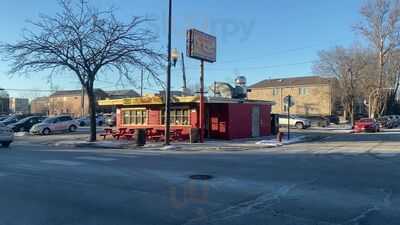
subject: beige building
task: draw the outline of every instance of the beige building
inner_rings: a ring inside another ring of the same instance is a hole
[[[29,99],[25,98],[10,98],[9,105],[10,111],[11,113],[22,114],[29,114],[30,112],[30,110]]]
[[[33,99],[31,102],[31,112],[32,114],[47,115],[49,114],[49,97],[40,97]]]
[[[62,115],[69,115],[75,117],[85,116],[89,114],[89,102],[88,97],[85,93],[82,99],[82,90],[69,90],[67,91],[58,91],[49,96],[49,116]],[[100,89],[95,89],[95,93],[97,101],[102,100],[107,98],[107,93]]]
[[[250,87],[251,91],[248,95],[249,99],[274,101],[276,104],[272,107],[272,112],[276,114],[282,114],[287,112],[287,107],[284,103],[284,98],[289,95],[291,95],[296,105],[290,108],[291,113],[295,115],[316,116],[328,116],[336,114],[338,107],[337,100],[335,96],[335,91],[336,79],[332,78],[327,78],[316,76],[310,76],[308,77],[300,77],[280,79],[275,79],[265,80],[255,84]]]
[[[53,116],[56,115],[62,115],[66,114],[74,117],[87,116],[89,113],[89,102],[88,97],[86,93],[82,99],[82,90],[69,90],[67,91],[58,91],[49,96],[48,102],[49,110],[49,115]],[[100,89],[96,89],[95,92],[96,98],[96,102],[100,100],[122,98],[126,98],[139,97],[138,93],[133,90],[122,90],[110,91],[106,92]],[[101,107],[97,105],[96,112],[111,112],[113,108],[109,107]]]

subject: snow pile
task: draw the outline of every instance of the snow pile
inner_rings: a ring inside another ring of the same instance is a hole
[[[26,132],[18,132],[14,133],[15,138],[16,137],[21,137],[26,136],[29,134]]]
[[[289,140],[285,139],[284,138],[282,142],[278,142],[277,140],[273,139],[267,140],[263,140],[256,142],[257,145],[261,145],[269,147],[279,147],[288,144],[296,143],[304,140],[304,136],[297,136],[299,137],[294,137]]]

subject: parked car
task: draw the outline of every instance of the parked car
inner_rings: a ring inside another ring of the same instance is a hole
[[[362,118],[356,122],[354,127],[354,131],[359,133],[360,132],[379,132],[380,130],[379,124],[373,119],[367,118]]]
[[[396,127],[397,122],[391,119],[391,118],[387,116],[383,116],[381,117],[376,120],[380,127],[381,128],[392,129],[392,128]]]
[[[14,136],[14,135],[11,129],[2,124],[0,124],[0,144],[4,147],[9,147],[12,142],[13,142]]]
[[[37,116],[32,116],[25,118],[15,123],[9,125],[7,126],[15,132],[25,132],[25,131],[29,132],[33,125],[43,122],[46,118],[45,117]]]
[[[77,120],[79,124],[79,126],[89,126],[90,124],[90,117],[88,116],[84,116],[86,117],[82,117],[78,119]],[[96,115],[96,125],[101,126],[105,123],[104,118],[102,115]]]
[[[399,120],[398,116],[394,115],[388,115],[384,117],[387,117],[389,119],[393,127],[394,128],[399,126],[400,124],[400,118]]]
[[[8,126],[7,125],[15,123],[19,121],[21,117],[14,115],[12,116],[10,116],[8,117],[2,121],[0,123],[4,125],[4,126]]]
[[[320,116],[308,116],[305,118],[311,122],[311,126],[314,127],[328,127],[330,124],[330,122],[328,118]]]
[[[10,116],[0,116],[0,122],[8,118]]]
[[[30,134],[48,135],[59,132],[75,132],[77,129],[79,125],[76,120],[75,120],[70,116],[58,116],[56,117],[50,117],[46,119],[42,122],[32,126],[30,130]]]
[[[105,124],[110,127],[112,127],[116,126],[116,115],[114,114],[110,114],[112,115],[107,115],[105,118]]]
[[[287,115],[280,115],[279,118],[279,122],[280,126],[287,126],[289,121],[290,126],[294,126],[299,129],[306,129],[310,127],[311,125],[311,121],[307,119],[295,116],[290,116],[290,120],[288,120],[288,119]]]

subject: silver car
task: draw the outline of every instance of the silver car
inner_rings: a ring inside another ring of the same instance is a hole
[[[14,134],[12,130],[11,129],[7,127],[2,124],[0,124],[0,144],[4,147],[9,147],[11,143],[12,143],[14,138]]]
[[[55,117],[50,117],[46,119],[41,123],[35,125],[30,129],[30,133],[34,135],[36,134],[43,135],[49,135],[53,133],[66,132],[75,132],[79,126],[78,122],[71,117],[69,116],[59,116]]]
[[[291,115],[289,120],[287,115],[280,115],[279,118],[279,125],[282,126],[287,126],[289,122],[291,127],[292,126],[293,126],[299,129],[306,129],[310,127],[311,125],[311,121],[307,119],[299,117],[293,116]]]

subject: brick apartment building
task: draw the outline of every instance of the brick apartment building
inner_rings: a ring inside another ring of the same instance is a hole
[[[23,114],[29,114],[30,112],[30,108],[29,99],[25,98],[10,98],[9,107],[10,109],[10,113]]]
[[[32,114],[47,115],[49,114],[49,97],[40,97],[33,99],[31,102],[31,112]]]
[[[70,115],[74,117],[79,117],[83,115],[89,115],[89,101],[88,97],[85,93],[82,101],[82,90],[68,90],[66,91],[57,91],[49,96],[49,116],[62,115]],[[100,89],[95,89],[96,101],[108,98],[107,97],[107,93]]]
[[[85,92],[82,102],[82,90],[69,90],[67,91],[58,91],[49,96],[48,102],[49,110],[49,115],[52,116],[56,115],[67,114],[76,117],[85,116],[89,114],[89,102],[88,97]],[[111,91],[107,92],[100,89],[95,89],[96,101],[108,99],[125,98],[137,97],[138,93],[132,90],[125,90]],[[112,112],[112,107],[97,106],[96,112],[100,113],[103,112]]]
[[[296,115],[313,116],[328,116],[337,114],[339,104],[335,95],[335,86],[337,83],[335,78],[326,78],[318,76],[309,76],[307,77],[300,77],[280,79],[270,79],[262,81],[250,86],[251,91],[248,97],[253,100],[264,100],[273,101],[276,103],[272,108],[272,112],[276,114],[282,114],[287,112],[287,109],[283,101],[286,96],[290,95],[293,97],[295,104],[291,109],[291,113]]]

